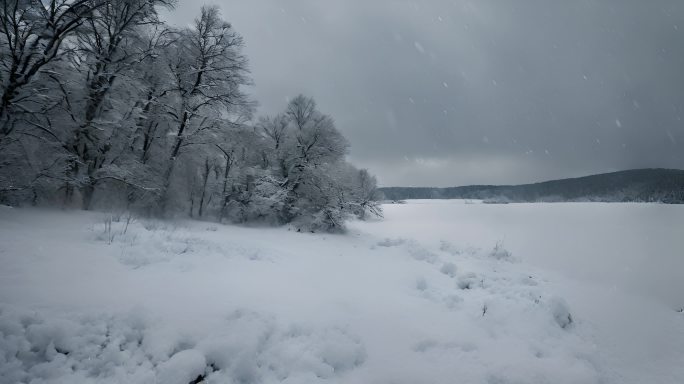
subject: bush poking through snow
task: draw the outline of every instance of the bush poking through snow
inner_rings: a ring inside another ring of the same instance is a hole
[[[503,241],[498,241],[493,249],[490,253],[489,256],[498,260],[507,260],[511,258],[512,254],[511,252],[504,248]]]
[[[111,215],[104,218],[104,230],[103,235],[109,245],[113,242],[115,236],[116,236],[115,232],[112,231],[112,224],[113,220]]]
[[[112,244],[117,237],[126,235],[130,225],[136,221],[132,212],[111,213],[111,212],[105,215],[103,219],[102,233],[96,239],[107,242],[108,244]]]
[[[475,287],[478,281],[477,275],[471,272],[460,276],[457,281],[457,285],[459,289],[463,290],[467,290],[471,289]]]

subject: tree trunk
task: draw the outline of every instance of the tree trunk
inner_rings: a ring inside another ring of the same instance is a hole
[[[226,162],[223,179],[222,197],[223,201],[221,207],[220,218],[223,219],[225,215],[226,208],[229,202],[228,187],[228,179],[231,168],[234,160],[232,154],[224,150],[219,146],[217,147],[224,152],[225,158],[226,158]]]
[[[163,186],[161,195],[162,197],[161,205],[162,213],[166,213],[168,206],[168,193],[172,174],[175,167],[175,162],[180,152],[180,149],[183,142],[183,134],[187,125],[188,113],[184,111],[180,124],[171,155],[169,159],[169,164],[163,176]]]
[[[12,75],[10,78],[10,84],[6,87],[0,100],[0,143],[11,133],[12,129],[10,122],[11,118],[10,119],[9,108],[16,93],[17,86],[12,80]]]
[[[92,199],[95,191],[95,183],[89,180],[89,181],[85,183],[81,189],[82,197],[82,209],[87,210],[91,208]]]
[[[205,167],[203,177],[203,183],[199,204],[198,215],[201,219],[203,217],[204,205],[206,194],[206,189],[208,182],[210,170],[209,160],[207,157],[205,160]]]

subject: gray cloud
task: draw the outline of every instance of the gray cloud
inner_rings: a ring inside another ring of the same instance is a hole
[[[332,115],[352,144],[351,161],[376,173],[382,185],[455,185],[475,183],[516,183],[638,167],[684,167],[684,5],[681,0],[516,0],[445,1],[359,0],[233,0],[215,2],[246,40],[255,84],[252,92],[261,105],[260,113],[276,113],[283,109],[287,98],[301,92],[315,97],[321,110]],[[179,24],[190,22],[201,4],[183,0],[168,19]]]

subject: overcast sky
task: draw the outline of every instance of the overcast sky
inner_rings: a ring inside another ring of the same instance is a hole
[[[684,0],[420,0],[220,0],[207,3],[220,5],[224,16],[245,39],[255,86],[249,91],[260,104],[259,114],[274,114],[283,110],[288,98],[300,93],[316,98],[320,110],[333,116],[352,146],[349,160],[377,175],[382,186],[447,186],[481,183],[493,184],[520,183],[641,167],[684,168]],[[176,25],[188,24],[196,16],[202,1],[181,0],[168,19]]]

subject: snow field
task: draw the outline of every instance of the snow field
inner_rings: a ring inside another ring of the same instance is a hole
[[[450,209],[490,209],[482,204],[437,203],[426,207],[418,203],[387,207],[385,221],[352,223],[348,235],[304,234],[282,228],[247,228],[188,221],[164,222],[113,217],[103,213],[40,211],[0,208],[0,375],[1,383],[199,383],[310,383],[314,382],[367,383],[628,383],[633,382],[674,383],[684,374],[677,362],[684,354],[684,316],[650,299],[636,301],[658,331],[660,354],[644,361],[642,352],[615,344],[606,316],[595,316],[589,310],[613,300],[616,304],[608,309],[615,318],[634,307],[620,309],[627,294],[596,291],[596,286],[526,260],[524,250],[509,249],[510,239],[461,238],[423,225],[416,213],[427,208],[435,224],[449,221],[430,209],[444,205]],[[450,230],[458,232],[468,224],[455,216]],[[623,320],[632,331],[640,318]]]

